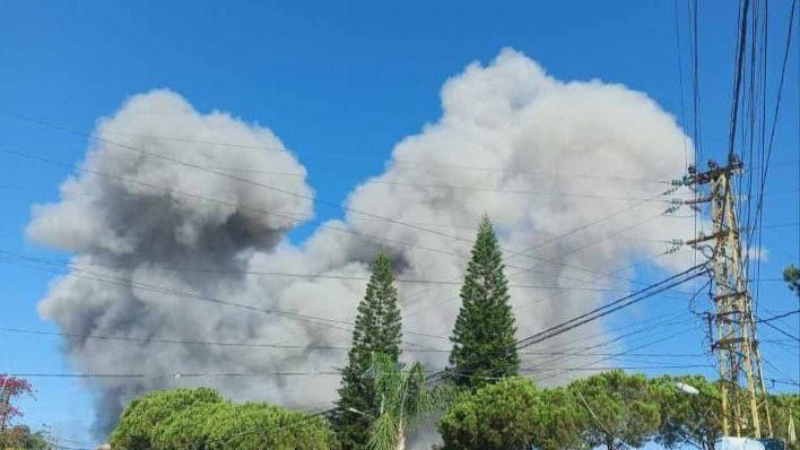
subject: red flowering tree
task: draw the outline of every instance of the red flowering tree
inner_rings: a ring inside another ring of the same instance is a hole
[[[16,407],[12,403],[15,398],[24,395],[33,395],[34,392],[30,383],[24,379],[11,376],[4,374],[0,374],[0,431],[5,431],[11,419],[15,417],[22,416],[22,412]]]

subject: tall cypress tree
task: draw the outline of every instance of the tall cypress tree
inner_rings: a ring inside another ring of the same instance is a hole
[[[480,225],[460,295],[462,303],[451,338],[453,345],[450,357],[450,366],[451,377],[456,384],[470,388],[475,388],[504,377],[517,375],[520,361],[514,344],[516,331],[515,320],[509,301],[508,283],[504,273],[501,250],[489,219],[485,215]]]
[[[384,354],[394,361],[399,359],[402,334],[400,311],[398,305],[398,294],[394,284],[391,262],[384,254],[380,254],[373,263],[372,272],[365,295],[359,306],[347,365],[344,369],[334,421],[343,450],[366,448],[369,441],[369,431],[372,421],[380,415],[380,406],[375,391],[373,380],[364,376],[372,364],[373,354]]]

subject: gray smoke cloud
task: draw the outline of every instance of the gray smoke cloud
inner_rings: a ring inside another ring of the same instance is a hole
[[[311,237],[301,244],[290,243],[285,233],[313,217],[313,189],[305,182],[305,169],[272,131],[219,112],[201,114],[179,95],[164,89],[134,96],[114,115],[100,121],[80,172],[63,182],[59,203],[35,206],[27,235],[36,242],[75,253],[69,274],[56,280],[38,308],[42,317],[56,322],[65,333],[226,342],[347,346],[350,334],[347,328],[364,290],[370,260],[382,249],[394,258],[400,279],[457,280],[462,277],[477,222],[484,213],[491,216],[506,250],[507,272],[515,286],[511,291],[521,338],[597,305],[605,294],[590,289],[558,291],[549,287],[626,288],[626,282],[597,275],[662,253],[666,247],[652,238],[685,238],[693,234],[693,222],[660,214],[670,205],[662,201],[636,201],[663,193],[669,186],[641,180],[667,180],[681,176],[692,145],[670,116],[644,94],[601,81],[563,82],[551,77],[535,62],[514,50],[504,50],[487,66],[474,63],[446,82],[441,92],[442,118],[397,144],[383,174],[357,185],[346,200],[344,218],[320,223]],[[256,348],[83,339],[67,338],[65,350],[78,370],[95,373],[131,372],[166,375],[139,379],[104,378],[90,382],[98,390],[97,431],[107,433],[129,398],[155,388],[211,384],[233,399],[261,399],[294,407],[317,408],[335,399],[339,377],[319,373],[344,364],[345,351],[289,348]],[[458,285],[400,284],[406,342],[444,349],[458,308]],[[603,341],[603,323],[597,322],[537,346],[537,350]],[[172,377],[173,373],[287,372],[310,372],[310,376]],[[445,366],[447,353],[407,352],[405,357],[421,360],[434,369]],[[669,271],[687,266],[685,254],[654,258],[651,263]],[[218,304],[216,299],[268,310],[292,311],[304,317],[266,313]],[[267,276],[263,273],[325,274],[318,278]],[[576,365],[581,360],[573,358],[546,368]],[[527,355],[523,366],[535,366],[543,360]],[[631,277],[633,268],[617,274]],[[539,246],[527,254],[514,253]]]

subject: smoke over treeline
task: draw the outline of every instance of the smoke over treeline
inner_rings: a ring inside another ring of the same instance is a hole
[[[538,64],[513,50],[504,50],[488,67],[474,63],[442,86],[442,118],[396,145],[383,173],[355,188],[346,201],[343,219],[322,222],[304,243],[291,243],[285,235],[295,227],[313,218],[314,189],[306,183],[304,167],[272,131],[221,112],[199,113],[180,95],[164,89],[130,97],[115,114],[100,121],[80,171],[63,183],[59,203],[35,206],[28,234],[36,242],[74,253],[69,275],[57,279],[39,306],[42,317],[56,322],[65,333],[152,338],[150,342],[68,338],[64,348],[78,371],[97,373],[178,373],[325,372],[342,365],[346,352],[333,349],[245,347],[166,343],[157,339],[197,341],[345,346],[349,343],[348,325],[364,289],[369,263],[378,251],[388,251],[402,280],[456,280],[462,276],[476,224],[484,213],[493,220],[505,248],[512,289],[520,337],[592,307],[604,294],[591,289],[558,291],[550,287],[620,287],[620,281],[596,275],[663,252],[665,246],[645,239],[686,237],[692,230],[691,221],[660,215],[668,205],[662,201],[636,201],[662,193],[668,186],[651,181],[681,176],[688,140],[670,116],[644,94],[601,81],[565,82],[549,77]],[[338,376],[298,376],[105,378],[91,381],[98,391],[97,431],[108,431],[128,399],[152,388],[210,384],[235,399],[261,399],[297,407],[318,407],[335,398]],[[406,342],[448,349],[447,339],[458,307],[458,285],[400,284]],[[596,323],[547,343],[551,349],[585,334],[601,339],[602,324]],[[447,353],[423,352],[410,354],[435,368],[444,366]],[[682,263],[675,258],[657,258],[654,263],[671,269]],[[287,274],[322,274],[326,277],[300,277]],[[248,310],[219,301],[255,307]],[[537,246],[526,256],[515,253]]]

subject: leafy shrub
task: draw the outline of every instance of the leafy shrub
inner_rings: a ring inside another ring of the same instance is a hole
[[[638,448],[658,435],[661,420],[657,394],[645,376],[640,374],[627,374],[620,370],[613,370],[575,381],[569,385],[568,390],[581,400],[584,408],[591,413],[584,429],[583,440],[593,448],[603,445],[609,450],[630,447]]]
[[[580,433],[584,417],[571,395],[562,389],[540,390],[530,381],[522,378],[509,378],[496,384],[483,387],[473,394],[464,397],[454,404],[440,421],[439,428],[444,441],[443,450],[499,450],[534,447],[545,450],[571,448],[578,448],[580,444],[577,439]]]
[[[152,392],[145,396],[132,400],[127,406],[121,417],[118,425],[110,437],[110,443],[114,449],[127,450],[152,450],[152,434],[155,427],[162,421],[174,414],[196,405],[223,402],[223,398],[213,389],[205,388],[181,389],[158,391]]]
[[[334,436],[325,419],[263,403],[235,404],[225,400],[214,390],[205,388],[158,391],[131,401],[122,416],[119,424],[112,434],[110,442],[114,450],[186,450],[193,449],[216,450],[228,449],[247,450],[327,450],[337,448]]]
[[[201,448],[211,450],[221,449],[256,450],[264,449],[287,450],[318,450],[335,448],[334,436],[324,419],[289,410],[276,406],[260,403],[236,404],[225,402],[198,405],[176,413],[160,423],[153,432],[153,450],[171,450],[193,448]]]
[[[51,448],[44,436],[42,432],[32,432],[28,426],[24,425],[18,425],[4,430],[0,430],[0,449],[18,450],[48,450]]]

